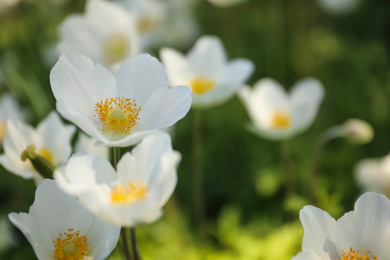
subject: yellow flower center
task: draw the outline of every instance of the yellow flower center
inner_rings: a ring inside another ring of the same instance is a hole
[[[271,124],[272,128],[284,129],[289,128],[291,124],[291,120],[290,115],[288,112],[284,111],[275,111],[273,115]]]
[[[1,143],[4,139],[6,135],[6,123],[0,123],[0,141]]]
[[[37,154],[46,159],[51,163],[53,163],[53,159],[51,154],[49,150],[45,147],[44,147],[40,149],[39,149],[37,153]]]
[[[123,35],[119,33],[115,33],[110,35],[104,40],[103,44],[103,48],[102,57],[104,62],[111,65],[122,61],[127,57],[129,52],[130,46],[128,39],[123,36]]]
[[[98,117],[101,122],[103,123],[102,127],[102,131],[108,133],[123,134],[127,134],[131,131],[132,127],[138,124],[139,118],[139,112],[141,111],[141,107],[137,107],[135,100],[132,101],[128,98],[124,98],[117,97],[115,98],[108,98],[104,101],[97,102],[95,105],[95,113],[94,117]]]
[[[216,83],[212,80],[207,78],[199,77],[192,80],[191,80],[190,84],[189,84],[192,89],[193,92],[199,95],[202,95],[214,88],[215,84]]]
[[[362,249],[360,251],[358,250],[353,250],[352,247],[351,247],[349,252],[347,252],[343,251],[343,256],[342,254],[341,260],[378,260],[378,258],[370,253],[370,251],[366,252]],[[339,260],[338,258],[337,260]]]
[[[130,181],[128,185],[121,184],[119,185],[115,185],[111,192],[111,203],[114,204],[130,204],[145,199],[147,196],[147,190],[148,186],[146,185],[142,185],[141,181],[137,181],[135,185],[132,181],[131,183]]]
[[[83,259],[88,252],[88,248],[89,244],[86,236],[80,236],[79,231],[74,232],[72,228],[67,230],[69,232],[60,233],[56,239],[53,243],[55,243],[54,256],[55,260],[78,260]]]
[[[149,15],[143,15],[143,16],[139,18],[138,23],[138,27],[139,31],[144,32],[148,32],[153,31],[156,27],[157,23],[153,16]]]

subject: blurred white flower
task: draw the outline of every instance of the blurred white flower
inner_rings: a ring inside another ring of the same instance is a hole
[[[142,54],[129,59],[122,64],[115,76],[99,64],[95,65],[89,58],[77,53],[67,53],[62,55],[52,70],[50,76],[51,86],[57,102],[57,109],[62,116],[80,127],[83,131],[107,145],[124,147],[132,145],[138,142],[146,135],[156,130],[170,126],[185,116],[190,109],[191,101],[191,89],[187,86],[179,86],[172,89],[168,87],[168,79],[164,69],[159,61],[147,54]]]
[[[181,0],[170,0],[166,1],[154,0],[117,0],[117,3],[121,4],[136,20],[136,26],[141,40],[142,50],[149,50],[152,48],[159,48],[165,45],[184,45],[192,41],[197,35],[199,29],[191,10],[189,1]]]
[[[385,195],[390,196],[390,155],[386,155],[386,156],[382,158],[370,159],[364,159],[357,163],[355,170],[355,177],[360,185],[364,191],[371,191],[380,193]]]
[[[15,239],[14,233],[12,231],[12,227],[6,215],[0,215],[0,235],[1,233],[0,240],[0,254],[7,250],[10,247],[16,244]]]
[[[248,1],[246,0],[207,0],[211,3],[217,6],[222,7],[227,7],[234,6],[234,5],[242,3]]]
[[[173,49],[165,48],[161,50],[160,55],[169,77],[170,82],[172,86],[183,84],[188,85],[192,88],[192,105],[195,107],[209,107],[222,103],[232,97],[243,83],[250,77],[254,69],[254,65],[251,61],[240,58],[227,62],[224,48],[219,38],[208,36],[203,36],[196,42],[194,47],[189,52],[187,56],[185,56]]]
[[[40,122],[36,129],[34,129],[21,121],[13,120],[7,120],[7,133],[3,143],[4,147],[4,154],[0,155],[0,164],[9,171],[24,178],[34,178],[38,183],[42,180],[30,162],[21,160],[21,153],[30,145],[34,145],[36,148],[36,153],[46,159],[55,166],[59,165],[66,162],[71,154],[71,139],[76,127],[69,125],[64,125],[61,121],[57,113],[51,112],[44,120]]]
[[[78,139],[75,145],[75,152],[78,153],[84,153],[92,155],[94,155],[102,157],[109,159],[109,148],[106,146],[100,145],[96,145],[97,140],[82,133],[79,133]]]
[[[60,54],[69,51],[76,51],[86,55],[97,62],[115,70],[119,64],[129,57],[134,56],[140,53],[138,36],[136,31],[134,18],[120,6],[114,3],[108,1],[98,0],[89,0],[87,2],[85,15],[77,14],[72,14],[65,19],[59,27],[59,31],[60,41],[57,47]]]
[[[60,189],[55,181],[46,179],[37,188],[33,205],[30,208],[29,213],[10,213],[9,218],[13,224],[21,230],[33,248],[37,258],[41,260],[54,259],[106,259],[115,247],[119,238],[120,227],[107,224],[101,221],[92,214],[86,209],[72,196],[66,193]]]
[[[328,215],[328,213],[312,206],[305,206],[300,213],[300,218],[304,232],[302,244],[302,252],[292,259],[294,260],[321,260],[333,260],[337,259],[344,260],[371,260],[390,259],[390,247],[387,245],[390,238],[390,200],[384,196],[374,193],[365,193],[359,198],[355,204],[355,210],[347,213],[339,219],[337,221]]]
[[[281,140],[290,138],[295,135],[304,131],[311,125],[315,118],[319,107],[324,95],[324,90],[322,84],[317,79],[311,78],[306,78],[299,81],[294,85],[289,95],[279,83],[274,80],[269,78],[265,78],[256,82],[252,90],[248,87],[244,87],[240,89],[239,94],[248,111],[249,116],[254,124],[250,126],[250,130],[259,135],[272,140]]]
[[[172,150],[170,136],[162,132],[144,138],[142,142],[129,153],[124,154],[117,165],[116,171],[108,161],[98,157],[87,155],[73,155],[64,169],[58,169],[54,175],[64,189],[74,195],[92,212],[105,222],[119,225],[132,227],[140,223],[150,223],[158,219],[162,213],[162,208],[173,192],[177,181],[176,167],[181,157],[178,152]]]
[[[9,94],[5,94],[1,97],[0,102],[0,144],[2,143],[6,135],[6,126],[7,128],[6,122],[8,119],[15,120],[23,120],[25,119],[25,115],[23,111],[21,109],[18,103],[13,97],[13,96]]]
[[[335,15],[348,13],[353,11],[357,9],[361,3],[361,0],[318,0],[318,2],[323,9],[327,12],[331,14],[335,14]]]

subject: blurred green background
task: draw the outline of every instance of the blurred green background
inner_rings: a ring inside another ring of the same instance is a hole
[[[361,118],[374,126],[375,136],[371,143],[361,146],[353,145],[342,139],[334,140],[324,146],[320,156],[318,185],[315,189],[318,201],[314,204],[336,218],[353,208],[353,203],[361,193],[353,176],[354,166],[361,158],[385,156],[389,151],[389,110],[390,82],[389,64],[390,28],[390,2],[385,0],[363,1],[356,11],[341,15],[333,15],[325,12],[315,0],[296,1],[292,0],[253,0],[228,8],[220,8],[202,0],[198,0],[194,12],[202,33],[221,37],[230,58],[245,57],[256,63],[256,71],[248,83],[252,85],[261,77],[272,77],[288,88],[302,77],[317,77],[325,85],[325,98],[314,123],[307,131],[284,144],[265,140],[248,132],[245,128],[250,119],[237,96],[219,107],[201,111],[204,193],[207,221],[205,238],[199,238],[194,216],[192,194],[193,110],[174,128],[173,147],[182,153],[182,161],[178,169],[179,181],[174,195],[166,207],[164,218],[153,224],[137,228],[141,255],[146,259],[246,259],[289,259],[300,251],[302,231],[299,219],[299,210],[309,203],[309,180],[315,143],[324,130],[351,117]],[[0,93],[12,92],[29,114],[31,124],[35,125],[55,108],[55,101],[49,85],[50,60],[47,56],[51,46],[57,42],[57,26],[68,14],[84,10],[85,1],[69,1],[59,6],[50,1],[22,1],[11,8],[0,10],[0,67],[2,74]],[[21,179],[0,167],[0,216],[13,212],[26,212],[34,199],[35,185],[33,181]],[[35,259],[34,252],[20,231],[13,227],[16,238],[16,244],[0,253],[0,259]],[[296,175],[296,195],[287,199],[283,186],[284,172],[281,151],[282,144],[289,147],[291,169]],[[120,259],[120,244],[113,254],[112,259]],[[185,52],[192,46],[183,46],[181,51]],[[158,55],[158,48],[151,53]]]

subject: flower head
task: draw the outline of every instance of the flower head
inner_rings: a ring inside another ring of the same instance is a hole
[[[71,139],[76,127],[69,125],[64,125],[61,121],[57,113],[52,112],[34,129],[30,126],[25,124],[21,121],[9,120],[7,122],[7,133],[4,142],[4,154],[0,155],[0,162],[7,170],[24,178],[35,178],[39,183],[40,177],[29,161],[21,161],[21,153],[29,146],[31,145],[35,146],[37,154],[43,157],[56,167],[67,161],[71,153]]]
[[[248,87],[243,87],[239,92],[241,98],[247,109],[253,124],[250,128],[252,131],[264,137],[274,140],[286,139],[306,130],[311,124],[315,118],[318,109],[324,95],[323,86],[318,80],[311,78],[304,79],[296,83],[289,94],[274,80],[267,78],[259,81],[255,84],[253,90]]]
[[[86,12],[84,15],[78,14],[74,14],[67,17],[62,23],[59,28],[60,42],[57,47],[60,53],[68,51],[76,51],[84,54],[90,57],[95,61],[109,67],[119,64],[131,56],[134,56],[140,52],[137,32],[135,26],[135,21],[133,17],[119,5],[107,1],[99,0],[88,0],[86,7]]]
[[[146,53],[126,60],[119,69],[115,76],[100,65],[94,65],[90,59],[78,53],[67,53],[62,55],[52,70],[50,77],[52,89],[57,102],[57,109],[62,116],[79,126],[83,131],[107,145],[112,146],[127,146],[137,143],[146,135],[153,131],[170,126],[185,116],[189,109],[191,104],[190,88],[186,86],[179,86],[173,89],[169,88],[166,74],[160,62]]]
[[[76,199],[59,188],[56,181],[45,179],[38,187],[36,191],[35,200],[28,213],[10,213],[9,218],[13,224],[21,230],[32,246],[38,259],[105,259],[115,247],[119,238],[120,227],[104,223],[97,218],[81,205]]]
[[[75,155],[69,161],[65,169],[60,169],[55,172],[55,177],[64,189],[78,197],[89,210],[94,213],[105,222],[125,226],[134,226],[140,223],[151,223],[160,217],[162,208],[174,190],[177,181],[176,168],[180,158],[180,154],[172,150],[169,135],[162,133],[146,136],[141,143],[133,149],[132,153],[125,153],[118,163],[116,171],[108,161],[98,157],[87,155]]]
[[[302,252],[292,259],[297,260],[307,259],[336,260],[377,260],[390,258],[390,250],[387,244],[390,238],[390,200],[384,196],[374,193],[364,193],[357,201],[355,205],[355,210],[347,213],[336,221],[325,212],[313,206],[305,206],[300,213],[300,217],[304,232],[302,244]]]
[[[160,53],[163,63],[166,68],[172,86],[183,84],[190,86],[192,90],[193,107],[208,107],[222,103],[233,96],[238,89],[251,75],[254,69],[253,63],[245,59],[236,59],[227,63],[224,48],[219,38],[208,36],[202,36],[195,44],[186,57],[180,53],[172,49],[164,48]]]

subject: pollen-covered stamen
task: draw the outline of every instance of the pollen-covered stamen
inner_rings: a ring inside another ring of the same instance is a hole
[[[141,107],[138,107],[134,100],[132,101],[128,98],[123,98],[117,97],[115,98],[108,98],[104,101],[97,102],[95,105],[95,110],[96,114],[94,116],[99,118],[99,120],[103,123],[102,127],[102,131],[106,133],[124,134],[128,134],[131,130],[133,126],[137,125],[140,119],[139,116],[139,112],[141,111]]]
[[[193,93],[200,95],[202,95],[214,88],[215,84],[215,82],[209,78],[199,77],[197,78],[192,79],[189,85],[192,89]]]
[[[377,257],[372,255],[370,251],[366,252],[362,249],[360,251],[358,250],[353,250],[353,248],[351,247],[349,252],[347,252],[343,251],[343,254],[340,260],[378,260],[378,258]],[[339,260],[338,258],[337,260]]]
[[[128,39],[123,35],[119,33],[114,33],[105,38],[105,39],[103,43],[102,54],[102,58],[105,63],[110,64],[114,64],[122,61],[128,56],[130,49],[130,44]]]
[[[134,185],[134,182],[129,182],[128,185],[121,184],[119,185],[115,185],[111,192],[111,203],[114,204],[130,204],[145,199],[147,196],[147,190],[148,186],[146,185],[142,185],[141,181],[137,181]]]
[[[273,115],[271,123],[271,127],[273,128],[284,129],[289,128],[291,124],[291,119],[290,114],[286,111],[282,110],[278,110],[274,112]]]
[[[78,260],[83,259],[88,252],[88,248],[89,244],[86,236],[80,236],[79,230],[75,231],[71,228],[67,230],[69,232],[59,233],[56,239],[53,243],[55,243],[54,248],[54,258],[58,260]]]

